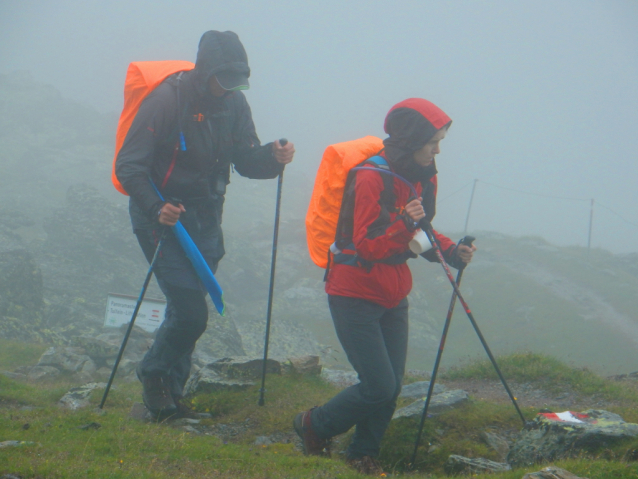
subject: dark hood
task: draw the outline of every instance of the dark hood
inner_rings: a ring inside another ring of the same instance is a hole
[[[246,52],[236,33],[230,31],[222,32],[211,30],[203,34],[200,40],[194,72],[195,86],[200,95],[207,95],[209,91],[208,84],[211,77],[216,74],[223,71],[231,71],[245,74],[247,77],[251,75]]]
[[[422,167],[413,162],[413,153],[423,147],[441,128],[449,127],[451,120],[442,110],[428,100],[416,98],[410,98],[399,103],[392,107],[385,118],[384,130],[390,136],[384,140],[384,151],[387,159],[397,173],[409,179],[420,181],[430,178],[437,172],[434,163],[428,167]]]

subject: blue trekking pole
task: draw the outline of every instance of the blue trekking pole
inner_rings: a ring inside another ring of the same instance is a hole
[[[133,328],[136,318],[152,276],[153,270],[161,249],[168,227],[164,227],[160,238],[156,247],[154,255],[152,259],[141,291],[126,332],[108,381],[100,404],[98,409],[103,409],[106,400],[125,349],[127,343]]]
[[[279,222],[280,214],[281,195],[283,179],[283,169],[278,178],[274,231],[273,236],[273,244],[271,262],[271,267],[266,325],[264,351],[260,394],[258,402],[259,406],[264,406],[265,402],[265,387],[267,364],[269,342],[271,319],[274,285],[276,260],[278,241]],[[282,147],[288,143],[288,139],[283,138],[278,141]]]

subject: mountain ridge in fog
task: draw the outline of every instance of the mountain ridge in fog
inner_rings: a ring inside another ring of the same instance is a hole
[[[137,295],[145,270],[144,259],[136,248],[126,212],[126,198],[113,190],[110,179],[116,118],[65,99],[54,88],[33,82],[23,73],[0,76],[0,153],[4,171],[0,179],[0,229],[3,255],[16,258],[15,251],[28,251],[44,281],[42,297],[28,300],[37,305],[38,320],[65,317],[66,324],[101,328],[102,300],[110,292]],[[495,353],[526,349],[545,353],[602,371],[626,372],[638,369],[633,357],[637,336],[632,294],[638,289],[638,261],[635,254],[615,255],[603,250],[554,246],[540,238],[507,236],[491,232],[469,232],[478,237],[476,259],[465,273],[462,289]],[[224,218],[227,252],[217,275],[224,289],[232,325],[241,335],[245,352],[253,354],[260,351],[266,308],[276,185],[276,181],[248,181],[233,175]],[[310,263],[305,244],[304,218],[313,172],[291,172],[286,171],[275,294],[273,347],[286,355],[291,341],[285,334],[290,331],[307,352],[336,351],[324,359],[345,363],[333,331],[323,289],[323,271]],[[436,350],[451,291],[439,265],[411,261],[416,283],[412,292],[410,366],[427,370]],[[450,362],[484,353],[458,307],[445,354]],[[102,243],[93,240],[83,244],[82,213],[101,224],[113,239]],[[2,321],[21,309],[26,325],[30,321],[27,305],[16,304],[6,291],[0,295]],[[69,202],[69,192],[84,191],[110,214],[73,209],[82,207],[82,201]],[[55,246],[64,249],[65,233],[80,245],[76,251],[50,256]],[[68,314],[57,308],[62,301],[73,306]],[[64,269],[63,280],[51,272]],[[219,326],[214,316],[209,330]],[[101,261],[90,264],[91,254]],[[106,256],[119,261],[103,261]],[[460,236],[441,231],[453,238]]]

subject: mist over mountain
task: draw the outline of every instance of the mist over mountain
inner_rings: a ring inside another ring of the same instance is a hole
[[[66,343],[74,336],[101,331],[108,292],[138,295],[147,267],[129,225],[126,198],[115,191],[110,182],[117,118],[63,97],[55,88],[35,82],[26,71],[0,76],[0,309],[0,334],[8,339]],[[575,364],[611,374],[637,371],[638,318],[633,303],[638,286],[638,254],[613,254],[606,250],[555,246],[538,237],[514,237],[492,232],[470,231],[477,239],[478,253],[464,274],[462,290],[494,354],[525,350],[550,354]],[[245,180],[233,174],[223,217],[227,253],[216,275],[225,292],[228,317],[211,316],[205,351],[212,356],[230,354],[218,338],[238,338],[235,347],[248,354],[259,354],[263,346],[275,203],[276,181]],[[333,330],[323,286],[323,271],[312,264],[306,251],[304,217],[312,185],[313,172],[290,169],[285,174],[271,342],[273,354],[283,356],[304,352],[321,354],[326,362],[346,363]],[[411,326],[409,368],[431,369],[452,290],[440,266],[419,259],[410,261],[415,280],[411,301]],[[485,354],[459,304],[446,347],[444,366]],[[152,285],[149,296],[160,297],[158,286]],[[440,231],[456,240],[461,232]]]

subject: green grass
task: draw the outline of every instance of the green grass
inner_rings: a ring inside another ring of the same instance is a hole
[[[20,366],[29,365],[35,365],[44,351],[49,347],[41,344],[21,343],[0,338],[0,370],[6,370],[10,371]]]
[[[21,384],[5,378],[1,382],[3,399],[17,402],[0,410],[0,439],[17,440],[34,443],[0,450],[0,473],[15,473],[27,478],[150,478],[235,477],[239,478],[330,477],[359,477],[340,461],[305,457],[288,444],[277,444],[266,447],[251,445],[257,435],[273,431],[271,427],[290,430],[291,414],[302,407],[303,396],[289,394],[290,378],[272,378],[269,385],[266,407],[256,406],[257,392],[256,387],[232,398],[225,393],[218,398],[213,394],[200,401],[202,407],[220,400],[234,399],[232,407],[217,418],[229,423],[238,418],[245,420],[248,414],[257,427],[233,442],[225,443],[213,436],[197,436],[165,424],[146,424],[126,418],[132,403],[140,394],[139,384],[123,384],[111,392],[103,414],[91,408],[74,413],[55,407],[53,397],[60,398],[59,389]],[[23,409],[27,390],[33,394],[35,408]],[[309,389],[326,390],[325,386],[312,381],[299,381]],[[101,424],[99,429],[83,430],[79,427],[94,422]],[[92,401],[96,405],[102,393],[98,390]],[[285,403],[286,409],[276,413]],[[37,390],[49,389],[46,394]],[[296,390],[303,394],[304,388]],[[45,407],[47,395],[50,399]]]
[[[132,404],[140,399],[139,383],[117,383],[108,400],[104,412],[97,412],[95,407],[101,398],[101,390],[92,397],[92,407],[75,412],[64,410],[56,406],[56,402],[69,387],[69,383],[37,384],[24,383],[0,376],[0,441],[14,440],[27,441],[22,446],[0,449],[0,474],[12,473],[28,479],[89,478],[211,478],[215,477],[288,479],[297,478],[362,478],[346,466],[340,453],[346,446],[351,433],[337,438],[331,459],[305,457],[291,444],[279,443],[264,447],[255,445],[255,438],[263,435],[292,434],[291,420],[297,412],[324,402],[338,390],[315,377],[268,376],[265,407],[257,406],[258,386],[239,392],[219,392],[195,397],[192,404],[200,411],[209,411],[214,417],[201,422],[203,426],[250,424],[231,437],[223,439],[210,435],[195,435],[167,424],[141,423],[127,417]],[[511,406],[473,400],[463,406],[427,420],[413,470],[407,471],[418,427],[416,418],[393,421],[385,436],[380,458],[387,470],[399,476],[414,478],[442,478],[444,464],[450,454],[499,460],[496,453],[481,441],[481,433],[486,430],[515,433],[520,429],[520,419]],[[515,380],[550,386],[568,381],[573,388],[586,392],[598,385],[610,394],[615,391],[628,399],[625,419],[636,421],[638,401],[630,388],[611,384],[588,371],[571,369],[553,358],[530,354],[521,354],[498,358],[504,373]],[[624,459],[637,457],[638,440],[596,453],[595,457],[561,461],[555,464],[584,478],[629,478],[638,476],[638,464]],[[493,378],[491,365],[479,363],[448,371],[447,378]],[[520,479],[525,473],[541,470],[542,464],[490,476],[497,479]],[[99,423],[101,428],[84,430],[79,427],[94,422]],[[529,420],[533,417],[537,408],[522,411]],[[402,398],[401,405],[411,402]]]
[[[495,358],[504,377],[508,380],[524,383],[531,382],[551,392],[563,391],[567,388],[584,395],[597,395],[602,398],[617,400],[621,399],[632,402],[638,402],[638,395],[635,390],[624,387],[618,383],[601,377],[586,368],[572,368],[555,358],[530,352],[524,352]],[[460,367],[451,368],[441,374],[441,379],[499,379],[491,361],[485,359]]]

